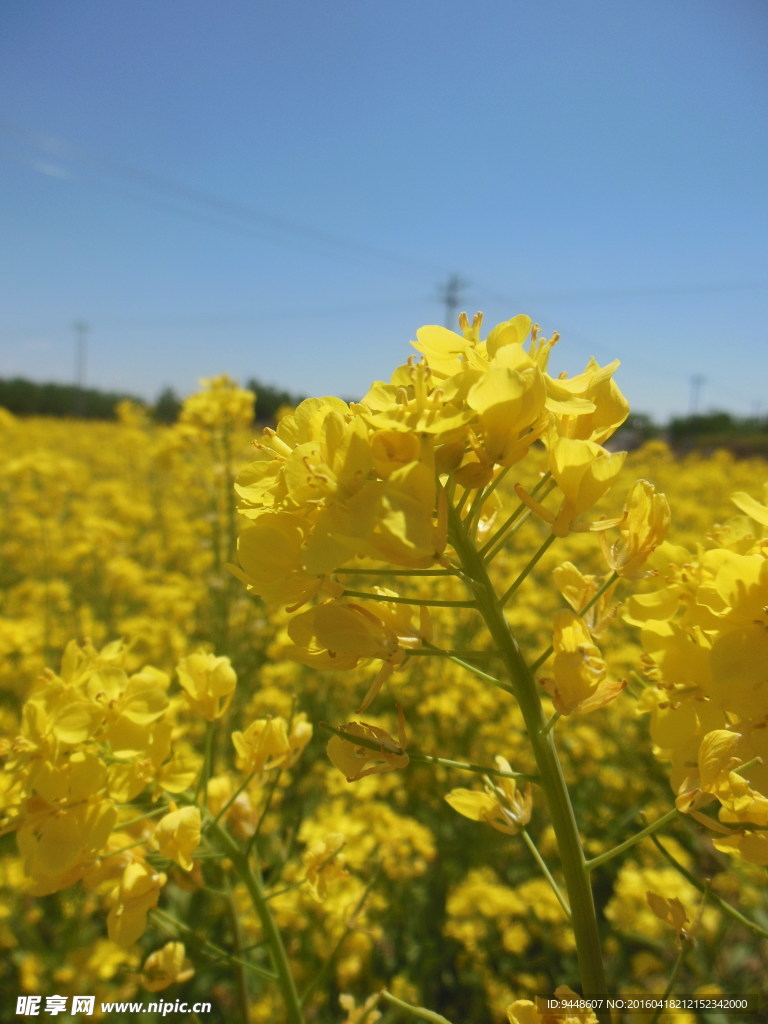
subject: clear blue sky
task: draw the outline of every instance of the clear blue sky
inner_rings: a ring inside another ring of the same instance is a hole
[[[75,320],[88,321],[86,383],[153,398],[165,384],[190,394],[199,377],[226,372],[243,381],[252,376],[297,392],[356,397],[406,358],[417,327],[445,319],[439,293],[452,273],[462,277],[461,308],[484,311],[488,325],[523,311],[562,336],[552,368],[578,372],[589,357],[623,360],[618,380],[635,409],[662,419],[697,408],[768,414],[768,198],[768,2],[762,0],[334,0],[6,0],[0,6],[0,375],[71,381],[75,378]]]

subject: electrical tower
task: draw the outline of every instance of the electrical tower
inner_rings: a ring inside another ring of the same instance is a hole
[[[699,398],[701,389],[706,380],[705,376],[698,374],[691,376],[691,390],[690,411],[690,415],[696,415],[698,411]]]
[[[463,281],[457,274],[452,274],[449,278],[445,285],[440,288],[439,295],[440,301],[444,304],[446,311],[445,322],[445,326],[452,330],[456,330],[457,324],[457,316],[461,303],[459,292],[467,286],[467,282]]]
[[[73,416],[80,418],[85,417],[86,407],[85,383],[86,373],[87,345],[87,336],[90,324],[83,320],[77,320],[73,326],[75,333],[75,387],[73,403]]]

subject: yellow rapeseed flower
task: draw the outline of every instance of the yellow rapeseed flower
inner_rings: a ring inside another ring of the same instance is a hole
[[[228,657],[217,656],[210,652],[200,651],[181,659],[176,668],[178,677],[193,711],[202,715],[209,721],[219,718],[225,713],[231,702],[237,682],[237,677]]]
[[[638,480],[633,486],[625,503],[624,514],[619,524],[620,538],[609,547],[605,533],[601,532],[600,539],[608,565],[620,576],[629,579],[639,578],[643,567],[657,547],[664,541],[670,525],[671,516],[668,502],[664,494],[658,493],[653,485],[644,480]]]
[[[518,790],[515,779],[506,776],[487,780],[483,791],[460,788],[453,789],[445,797],[446,802],[461,815],[475,821],[485,822],[498,831],[511,835],[515,834],[529,823],[532,811],[532,790],[530,782],[522,793]],[[509,763],[498,754],[495,758],[496,767],[501,771],[512,772]]]
[[[348,782],[353,782],[370,775],[398,770],[407,766],[409,759],[406,749],[405,724],[402,709],[398,707],[399,733],[397,741],[383,729],[363,722],[348,722],[342,728],[344,738],[335,734],[328,743],[326,748],[329,759],[345,776]],[[367,744],[355,743],[358,737],[369,742]]]
[[[145,930],[147,913],[157,905],[161,889],[167,881],[167,876],[161,872],[156,872],[144,863],[135,860],[125,868],[117,887],[112,896],[113,904],[107,918],[108,933],[110,940],[122,946],[129,946],[138,940]]]
[[[311,845],[302,856],[303,861],[306,871],[306,880],[313,898],[320,902],[324,900],[328,894],[328,887],[331,883],[348,876],[341,853],[346,841],[345,835],[339,833],[331,833]]]
[[[142,968],[141,981],[144,988],[151,992],[161,991],[171,985],[189,980],[194,974],[194,969],[186,954],[184,943],[176,941],[167,942],[161,949],[150,954],[146,959]]]
[[[267,771],[277,767],[289,767],[295,760],[312,737],[312,725],[307,721],[305,713],[293,717],[290,724],[281,716],[258,719],[251,722],[244,731],[233,731],[232,741],[239,756],[242,770],[260,772]]]
[[[189,806],[178,809],[171,803],[172,810],[158,821],[152,838],[154,847],[163,855],[176,862],[186,871],[190,871],[194,864],[192,856],[200,844],[201,834],[201,815],[198,807]]]
[[[540,679],[541,683],[552,698],[557,711],[564,715],[569,715],[575,712],[584,713],[598,709],[616,698],[626,686],[626,681],[610,681],[606,679],[607,667],[583,620],[569,610],[562,610],[555,615],[553,637],[554,658],[552,665],[553,676]]]

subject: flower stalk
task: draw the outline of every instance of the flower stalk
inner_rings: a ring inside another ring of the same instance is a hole
[[[260,922],[264,937],[270,949],[271,958],[285,1007],[287,1024],[304,1024],[303,1010],[281,934],[273,917],[265,892],[260,868],[249,860],[248,856],[222,826],[212,820],[208,826],[208,834],[231,861],[236,874],[246,887]]]
[[[489,577],[485,561],[474,545],[455,510],[449,509],[449,536],[466,573],[474,582],[475,600],[501,656],[524,719],[540,776],[539,782],[544,792],[557,842],[570,908],[582,986],[585,995],[603,996],[607,990],[598,926],[588,869],[575,816],[561,765],[533,675],[524,659],[504,613],[502,604]],[[601,1024],[609,1020],[605,1015],[597,1015]]]

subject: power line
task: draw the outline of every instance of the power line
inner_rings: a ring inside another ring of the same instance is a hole
[[[276,215],[266,211],[121,162],[0,120],[0,132],[15,139],[44,157],[46,162],[23,155],[15,159],[30,170],[83,186],[119,194],[133,201],[249,235],[271,243],[301,248],[301,243],[334,249],[349,256],[373,258],[434,274],[445,271],[435,263],[372,246],[355,239]],[[768,280],[683,285],[631,286],[573,290],[526,289],[526,295],[533,300],[581,300],[642,297],[768,289]],[[52,158],[76,164],[106,176],[107,181],[91,181],[75,178],[51,163]],[[516,301],[511,295],[475,282],[477,288],[489,298],[507,305]],[[455,298],[459,289],[469,286],[454,274],[450,277],[440,301],[445,304],[448,296]],[[109,182],[110,177],[120,183],[132,183],[144,191],[138,192],[117,187]],[[446,307],[450,315],[457,305]],[[174,206],[174,201],[180,201],[187,206]],[[162,198],[171,201],[171,205],[163,204]]]
[[[301,248],[307,244],[337,250],[349,256],[370,258],[419,269],[432,274],[444,270],[434,264],[380,248],[326,230],[278,216],[256,207],[199,189],[182,182],[149,172],[73,146],[65,142],[50,139],[0,120],[0,131],[15,138],[49,161],[53,158],[85,167],[107,179],[92,181],[75,178],[63,171],[53,176],[82,186],[115,192],[114,182],[138,186],[142,192],[116,190],[127,198],[157,207],[157,197],[183,202],[184,206],[161,207],[182,216],[190,216],[271,242]],[[23,165],[37,172],[51,176],[51,170],[26,156],[21,159]]]
[[[346,257],[365,257],[435,274],[445,270],[433,263],[379,248],[308,224],[303,224],[160,175],[155,174],[42,135],[5,121],[0,121],[0,132],[31,148],[39,155],[34,160],[27,154],[10,158],[31,170],[85,187],[118,194],[132,201],[258,238],[262,241],[306,251],[322,251],[327,255],[329,248]],[[536,301],[646,298],[653,295],[666,296],[721,292],[765,290],[768,286],[768,280],[685,285],[633,286],[570,290],[526,289],[526,296]],[[449,317],[458,309],[457,301],[458,287],[467,287],[453,274],[440,298]],[[86,180],[74,177],[51,162],[52,158],[77,164],[104,176],[106,180]],[[490,299],[509,305],[517,300],[495,289],[477,283],[477,288]],[[142,191],[138,192],[124,187],[125,183],[137,185]],[[175,205],[179,201],[187,205]]]

